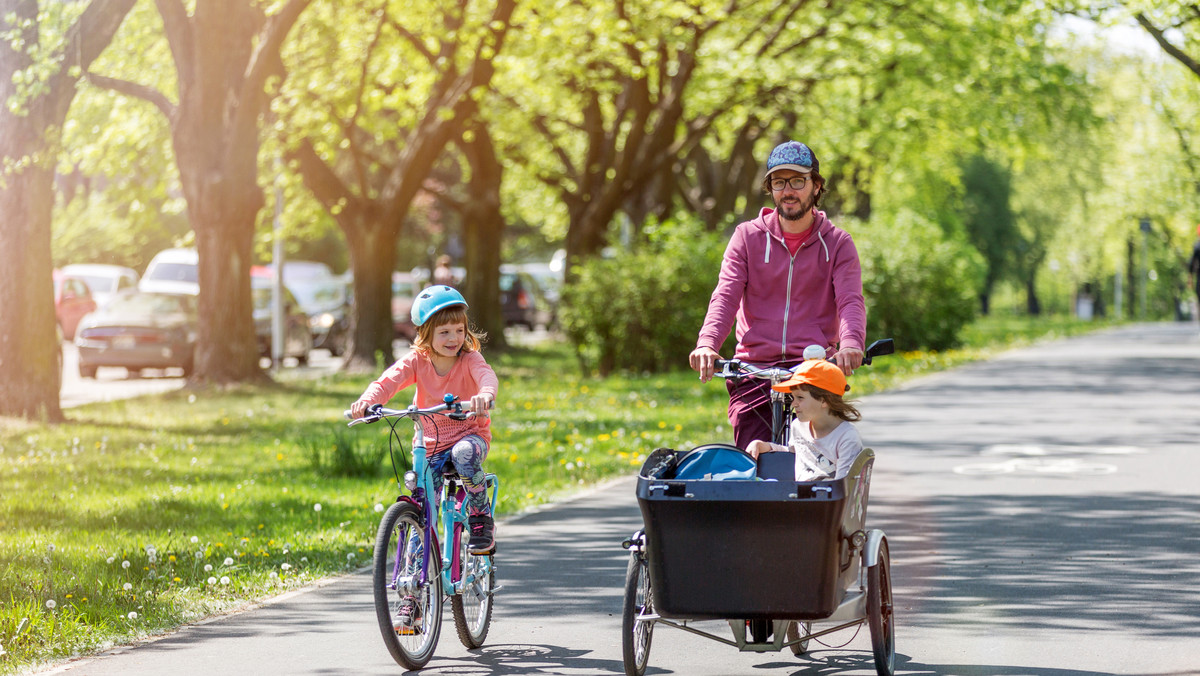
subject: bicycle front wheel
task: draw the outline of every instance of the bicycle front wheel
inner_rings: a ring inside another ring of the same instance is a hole
[[[389,508],[381,521],[375,546],[373,578],[375,609],[380,630],[389,652],[397,663],[410,670],[422,669],[431,659],[440,635],[442,608],[442,580],[440,572],[440,554],[435,547],[429,549],[428,566],[423,577],[421,571],[423,554],[429,546],[422,525],[421,509],[411,503],[397,502]]]
[[[627,569],[622,618],[622,648],[623,664],[626,676],[644,676],[647,667],[654,621],[640,618],[653,612],[653,597],[646,559],[638,552],[631,552],[630,559]]]
[[[468,550],[469,534],[461,522],[454,529],[455,548],[458,560],[458,573],[454,580],[456,587],[462,588],[451,597],[451,605],[457,633],[463,645],[470,650],[483,646],[489,631],[492,613],[492,602],[494,586],[494,559],[492,555],[480,556],[471,555]]]

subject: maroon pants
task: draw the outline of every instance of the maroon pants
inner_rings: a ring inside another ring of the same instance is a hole
[[[739,381],[727,380],[726,385],[730,395],[730,401],[728,409],[728,417],[734,431],[734,444],[744,450],[753,440],[772,441],[772,418],[769,381],[750,378],[744,378]],[[789,367],[793,365],[785,363],[778,366]]]

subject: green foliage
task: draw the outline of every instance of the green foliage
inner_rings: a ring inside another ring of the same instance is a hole
[[[385,467],[383,460],[387,452],[387,447],[369,440],[362,436],[339,427],[334,429],[331,434],[320,434],[300,440],[300,444],[306,451],[313,471],[319,476],[329,478],[338,477],[369,478],[381,476]],[[409,468],[403,467],[401,472]]]
[[[723,234],[705,233],[699,223],[689,221],[666,222],[649,230],[649,241],[638,249],[619,253],[615,257],[592,259],[576,268],[577,280],[566,288],[559,319],[583,366],[607,374],[617,369],[656,372],[685,366],[702,324],[726,242]]]
[[[950,348],[960,343],[960,331],[974,318],[983,272],[983,264],[977,252],[963,242],[945,236],[939,226],[911,211],[903,210],[892,216],[878,214],[867,224],[845,224],[853,235],[862,261],[864,294],[868,313],[868,337],[893,337],[901,350],[927,349],[938,350]]]

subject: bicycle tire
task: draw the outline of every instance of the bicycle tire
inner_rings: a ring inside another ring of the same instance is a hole
[[[653,599],[647,561],[637,552],[632,552],[627,569],[622,618],[622,648],[623,664],[626,676],[644,676],[648,662],[654,621],[637,621],[640,615],[653,612]]]
[[[494,575],[494,559],[493,555],[479,556],[469,554],[467,533],[463,523],[458,523],[454,529],[454,549],[457,553],[458,565],[457,575],[452,575],[454,584],[475,575],[476,581],[451,596],[451,606],[457,634],[464,647],[471,649],[482,647],[490,629],[493,605]]]
[[[418,670],[424,667],[432,657],[440,635],[442,612],[442,578],[440,572],[441,555],[435,548],[430,550],[426,584],[416,589],[399,589],[392,585],[397,562],[419,561],[421,549],[429,547],[422,524],[423,519],[420,508],[408,502],[396,502],[386,511],[381,521],[376,540],[373,561],[373,578],[374,600],[378,624],[387,649],[397,663],[409,670]],[[421,612],[420,621],[415,627],[403,632],[395,627],[394,620],[402,599],[409,594],[415,596]],[[414,532],[418,544],[411,547]]]
[[[894,675],[895,657],[894,626],[894,610],[891,586],[890,564],[888,546],[886,540],[881,543],[878,562],[868,568],[867,581],[867,616],[875,664],[878,676],[890,676]]]

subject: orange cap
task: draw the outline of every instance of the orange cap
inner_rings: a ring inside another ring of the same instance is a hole
[[[789,392],[797,386],[806,383],[840,396],[848,390],[846,377],[838,366],[823,359],[806,360],[797,368],[794,376],[783,382],[773,385],[773,389],[783,392]]]

